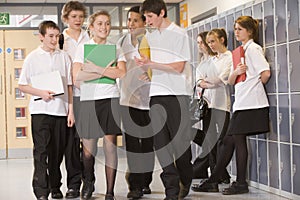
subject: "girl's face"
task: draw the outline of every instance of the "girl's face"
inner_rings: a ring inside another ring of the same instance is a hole
[[[251,32],[249,31],[245,28],[244,28],[237,23],[235,23],[234,31],[235,35],[237,41],[244,43],[243,44],[247,42],[247,41],[251,39]]]
[[[94,37],[96,37],[100,39],[106,39],[108,36],[110,32],[111,28],[110,20],[108,16],[104,15],[100,15],[96,17],[95,20],[90,28],[91,31]]]
[[[208,45],[211,49],[213,52],[217,53],[221,51],[224,46],[223,41],[224,43],[224,39],[222,38],[218,38],[216,34],[209,34],[211,35],[207,35],[207,37],[206,41]]]
[[[80,30],[84,22],[84,12],[82,11],[76,10],[72,10],[69,14],[66,20],[66,22],[68,25],[70,29],[79,30]]]
[[[200,53],[205,53],[206,55],[207,52],[207,48],[204,43],[204,42],[200,36],[198,36],[197,39],[198,48]]]

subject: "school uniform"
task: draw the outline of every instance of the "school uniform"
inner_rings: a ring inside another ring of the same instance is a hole
[[[134,57],[140,58],[139,50],[139,44],[132,46],[131,35],[127,34],[119,40],[118,44],[120,47],[120,56],[124,57],[126,61],[126,73],[124,77],[120,78],[120,94],[121,116],[124,129],[127,156],[128,170],[126,177],[130,192],[136,190],[140,191],[144,188],[149,186],[152,180],[152,176],[154,165],[153,138],[153,132],[150,123],[151,121],[149,115],[149,100],[150,102],[149,92],[151,83],[140,80],[139,78],[144,72],[140,67],[135,64]]]
[[[68,189],[74,189],[79,190],[81,183],[81,174],[82,168],[81,170],[80,153],[80,139],[77,132],[76,127],[76,118],[80,114],[78,110],[79,103],[80,90],[73,85],[73,106],[75,118],[75,126],[68,128],[67,135],[67,140],[65,154],[65,162],[67,173],[67,185]],[[87,32],[82,29],[79,37],[77,41],[71,37],[67,33],[66,28],[63,32],[64,37],[64,41],[63,50],[67,52],[73,61],[75,56],[76,50],[79,44],[81,44],[89,40],[89,36]]]
[[[59,189],[61,185],[61,176],[60,167],[65,149],[67,125],[68,105],[68,93],[67,86],[72,85],[71,72],[71,61],[67,53],[59,50],[56,50],[52,53],[44,51],[40,46],[32,52],[25,58],[19,81],[19,85],[27,85],[31,84],[31,77],[41,74],[44,74],[58,70],[62,77],[65,94],[58,96],[54,99],[47,102],[40,100],[34,101],[33,97],[30,98],[29,109],[31,116],[32,130],[32,134],[34,146],[33,154],[34,160],[34,168],[33,181],[32,183],[35,195],[38,197],[43,195],[48,196],[50,187],[52,190]]]
[[[165,187],[166,198],[178,198],[180,188],[178,184],[182,183],[186,188],[190,185],[192,178],[191,149],[190,147],[191,137],[190,129],[191,125],[189,118],[189,97],[192,93],[191,84],[191,68],[188,63],[190,59],[190,50],[186,31],[182,29],[172,22],[165,30],[156,30],[146,34],[147,40],[149,44],[151,53],[151,61],[159,63],[171,63],[184,61],[186,64],[182,73],[168,72],[156,69],[152,69],[152,77],[150,91],[150,114],[152,121],[152,126],[154,133],[154,146],[158,159],[163,170],[161,178]]]

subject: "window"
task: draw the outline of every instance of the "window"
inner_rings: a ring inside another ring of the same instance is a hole
[[[26,116],[26,108],[24,107],[20,107],[16,108],[16,114],[15,112],[16,116],[16,119],[25,118]]]
[[[16,137],[19,138],[27,138],[27,134],[26,127],[16,127]]]

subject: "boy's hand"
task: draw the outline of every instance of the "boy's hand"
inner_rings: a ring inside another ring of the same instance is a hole
[[[56,94],[52,91],[44,90],[41,90],[41,94],[39,96],[46,102],[47,102],[54,99],[53,93],[54,94]]]
[[[135,61],[135,62],[138,66],[142,66],[150,64],[150,59],[146,56],[142,54],[140,56],[142,57],[140,59],[136,57],[134,57]]]
[[[238,75],[245,73],[247,69],[247,66],[245,64],[239,63],[236,68],[234,72],[237,76]]]

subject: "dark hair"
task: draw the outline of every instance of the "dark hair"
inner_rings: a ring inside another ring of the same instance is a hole
[[[56,23],[52,21],[46,20],[48,21],[42,21],[39,25],[39,33],[44,36],[45,36],[46,32],[48,28],[52,28],[58,30],[60,33],[60,29]]]
[[[61,12],[61,18],[63,22],[67,19],[69,14],[70,14],[70,12],[75,10],[76,11],[82,11],[84,15],[84,18],[88,17],[87,16],[86,8],[81,2],[75,1],[70,1],[65,4],[64,5]]]
[[[206,41],[206,37],[208,33],[208,31],[203,31],[205,32],[201,32],[198,34],[198,38],[199,36],[202,40],[202,41],[207,49],[208,54],[212,56],[217,54],[211,50]]]
[[[128,16],[130,12],[132,12],[140,14],[143,21],[145,22],[146,20],[145,16],[141,13],[140,12],[140,6],[134,6],[132,7],[128,10],[127,15]]]
[[[239,18],[235,20],[234,27],[236,23],[240,25],[240,26],[244,28],[251,33],[250,37],[256,42],[258,42],[258,31],[259,21],[255,19],[254,19],[250,16],[240,16]]]
[[[227,35],[225,29],[221,28],[214,28],[216,29],[211,29],[213,30],[209,31],[207,35],[216,35],[219,39],[224,38],[224,43],[223,43],[226,48],[227,46]]]
[[[167,10],[165,2],[162,0],[145,0],[142,4],[140,11],[143,15],[146,12],[151,12],[157,14],[155,15],[160,15],[162,9],[165,13],[163,17],[166,18],[167,16]]]

